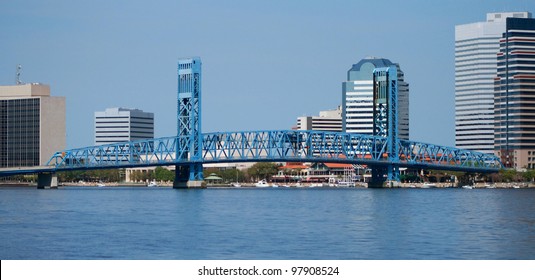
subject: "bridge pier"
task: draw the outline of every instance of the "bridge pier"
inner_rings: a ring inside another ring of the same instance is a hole
[[[191,166],[187,165],[175,165],[175,179],[173,183],[173,188],[177,189],[194,188],[206,188],[206,184],[205,184],[204,180],[195,180],[195,178],[191,178],[191,174],[195,171]],[[202,164],[201,169],[202,171]]]
[[[57,188],[58,186],[58,179],[56,174],[54,173],[38,173],[38,177],[37,186],[38,189],[53,188]]]
[[[372,175],[370,182],[368,184],[368,188],[380,188],[387,187],[391,188],[400,186],[399,177],[399,168],[391,165],[386,167],[371,167]]]

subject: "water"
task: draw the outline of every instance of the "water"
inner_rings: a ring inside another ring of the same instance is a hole
[[[474,190],[452,189],[268,189],[224,189],[178,190],[167,188],[141,188],[115,187],[111,188],[67,187],[56,190],[39,190],[32,188],[4,188],[0,189],[0,259],[535,259],[535,189],[494,189]]]

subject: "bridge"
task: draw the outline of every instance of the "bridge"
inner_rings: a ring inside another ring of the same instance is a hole
[[[431,144],[397,139],[397,69],[393,67],[377,69],[374,73],[374,135],[368,135],[337,132],[286,130],[200,133],[200,106],[201,102],[200,89],[200,58],[179,60],[178,72],[179,76],[178,97],[178,136],[118,143],[59,151],[54,154],[45,166],[0,169],[0,176],[35,173],[40,174],[38,187],[54,184],[53,173],[61,171],[176,165],[175,187],[202,187],[202,164],[207,163],[240,162],[334,162],[367,165],[372,171],[372,181],[370,185],[380,187],[387,181],[399,181],[399,167],[423,169],[460,171],[481,173],[498,172],[503,166],[498,157],[483,153]]]

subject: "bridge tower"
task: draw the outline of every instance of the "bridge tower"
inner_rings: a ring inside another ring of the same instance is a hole
[[[175,165],[175,175],[174,188],[203,187],[203,177],[202,156],[201,114],[201,61],[199,57],[193,57],[178,60],[178,93],[177,116],[177,144],[176,142],[177,161],[186,160],[189,158],[189,165]]]
[[[383,153],[383,155],[377,155],[377,158],[387,157],[393,163],[399,162],[399,156],[398,121],[398,86],[397,67],[393,65],[388,67],[374,69],[373,76],[373,134],[379,136],[387,138],[387,147],[385,152],[377,148],[373,149],[375,153]],[[371,166],[372,172],[372,178],[369,187],[382,187],[386,181],[392,182],[399,181],[399,166],[390,164],[385,166]]]

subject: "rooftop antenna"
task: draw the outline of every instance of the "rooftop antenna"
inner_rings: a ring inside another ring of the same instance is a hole
[[[17,65],[16,80],[16,84],[21,86],[22,82],[20,79],[21,72],[22,66],[23,65],[19,64]]]

